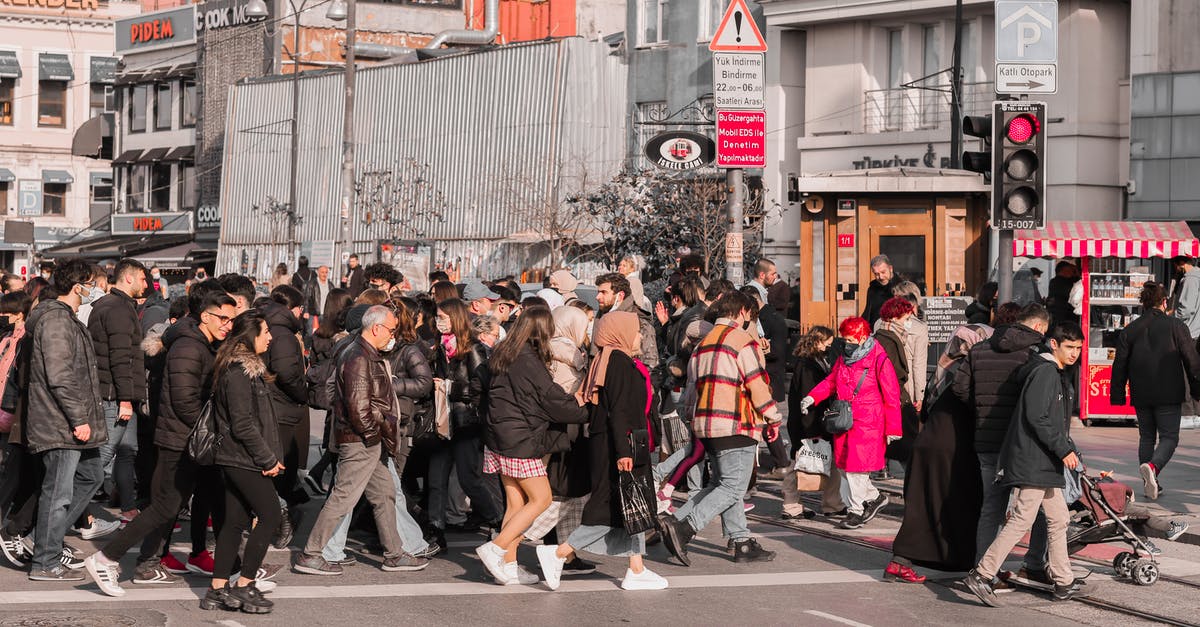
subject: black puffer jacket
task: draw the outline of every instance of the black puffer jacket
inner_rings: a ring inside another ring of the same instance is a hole
[[[24,391],[18,407],[18,415],[22,423],[19,433],[30,452],[34,454],[53,449],[96,449],[107,441],[107,425],[102,413],[95,352],[90,336],[70,306],[58,300],[41,302],[33,311],[27,323],[27,331],[20,344],[20,389]],[[81,442],[74,437],[74,428],[87,425],[91,430],[89,441]]]
[[[1015,324],[999,328],[987,341],[976,344],[964,359],[964,365],[956,372],[952,390],[967,406],[975,408],[976,428],[975,433],[976,453],[998,454],[1008,429],[1023,385],[1021,368],[1031,356],[1036,355],[1043,340],[1043,335],[1025,325]]]
[[[1061,488],[1064,484],[1062,459],[1076,449],[1069,436],[1071,398],[1073,386],[1065,383],[1063,373],[1048,354],[1033,358],[1022,368],[1020,373],[1024,381],[1021,394],[1003,444],[997,466],[997,482],[1006,487]]]
[[[159,447],[175,451],[185,451],[188,438],[204,404],[211,396],[213,370],[216,350],[201,330],[198,321],[188,315],[163,332],[162,341],[166,351],[165,367],[154,438],[154,443]]]
[[[555,384],[546,366],[529,346],[525,346],[504,375],[490,375],[486,416],[485,443],[490,450],[502,456],[525,459],[539,458],[558,449],[569,445],[564,430],[549,431],[550,423],[567,424],[582,424],[588,421],[588,413],[575,399]]]
[[[266,320],[271,336],[271,342],[267,352],[263,357],[274,378],[271,395],[275,408],[275,416],[281,425],[295,425],[308,416],[307,393],[305,378],[306,365],[302,345],[297,335],[302,329],[301,324],[288,308],[273,301],[264,301],[257,307]]]
[[[88,318],[88,329],[95,347],[100,388],[103,399],[111,401],[128,401],[137,404],[146,399],[146,379],[143,353],[141,347],[143,334],[135,300],[118,289],[113,289],[109,294],[97,300]]]
[[[435,350],[433,362],[433,377],[450,381],[451,385],[448,396],[453,432],[468,430],[463,435],[473,434],[482,424],[480,405],[482,386],[480,378],[480,371],[487,362],[482,346],[475,344],[467,353],[459,353],[453,358],[448,357],[444,346],[439,343]]]
[[[1134,407],[1150,407],[1183,404],[1185,395],[1185,372],[1193,395],[1200,395],[1200,357],[1192,340],[1187,326],[1184,322],[1157,309],[1151,309],[1125,328],[1119,336],[1112,372],[1110,399],[1113,405],[1126,405],[1126,381]]]
[[[404,419],[412,419],[416,413],[417,406],[426,404],[431,396],[433,384],[433,375],[429,360],[421,345],[415,342],[404,344],[395,349],[388,356],[392,371],[392,384],[399,402],[400,410]]]
[[[270,395],[270,385],[266,380],[268,371],[261,357],[240,346],[235,349],[232,362],[218,376],[213,399],[218,432],[223,438],[215,456],[215,465],[257,471],[273,469],[282,455],[277,424]]]

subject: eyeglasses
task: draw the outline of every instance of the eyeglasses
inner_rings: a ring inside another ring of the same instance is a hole
[[[377,289],[383,289],[384,283],[382,282],[370,282],[369,284],[372,288]]]
[[[398,323],[396,326],[388,327],[386,324],[380,323],[377,325],[383,327],[387,330],[389,334],[394,334],[397,328],[398,328]]]
[[[219,322],[219,326],[223,327],[231,323],[234,317],[226,316],[210,311],[205,311],[204,313],[211,316],[217,318]]]

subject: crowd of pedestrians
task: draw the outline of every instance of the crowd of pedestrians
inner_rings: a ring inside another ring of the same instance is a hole
[[[302,575],[337,576],[360,561],[345,550],[350,528],[367,526],[378,538],[383,572],[419,572],[447,547],[448,530],[486,530],[491,538],[476,549],[483,570],[499,585],[559,585],[563,577],[595,572],[582,553],[628,558],[622,589],[663,590],[669,582],[646,565],[647,546],[658,542],[686,567],[691,540],[717,517],[734,562],[765,562],[776,557],[752,536],[745,516],[758,474],[775,468],[783,483],[783,519],[823,517],[847,530],[868,525],[890,502],[874,483],[897,464],[905,469],[904,517],[884,579],[920,584],[916,566],[969,572],[967,585],[991,605],[1001,565],[1018,539],[1033,530],[1021,576],[1053,585],[1055,599],[1068,599],[1080,589],[1067,563],[1064,473],[1080,464],[1070,431],[1083,333],[1071,316],[1046,310],[1035,282],[1028,303],[997,303],[994,284],[986,285],[932,368],[919,286],[897,275],[886,256],[875,257],[863,315],[799,332],[789,322],[789,291],[771,260],[758,260],[745,287],[705,276],[699,258],[681,257],[659,302],[647,296],[636,254],[595,279],[595,307],[580,299],[580,281],[566,268],[553,272],[534,296],[510,278],[457,285],[435,271],[429,291],[413,292],[402,273],[382,262],[362,268],[354,255],[336,285],[330,267],[278,267],[265,291],[246,276],[197,274],[174,296],[159,272],[130,259],[105,269],[78,259],[62,260],[28,283],[6,275],[0,300],[0,432],[4,432],[0,544],[5,559],[37,581],[80,581],[86,571],[106,595],[126,594],[119,562],[137,545],[133,585],[170,585],[193,573],[210,578],[201,608],[270,613],[278,565],[265,562],[269,546],[297,549],[289,567]],[[1141,295],[1145,313],[1122,334],[1114,368],[1113,403],[1136,406],[1143,437],[1138,453],[1150,499],[1162,491],[1157,479],[1177,444],[1181,405],[1200,390],[1200,359],[1184,313],[1200,302],[1187,285],[1173,306],[1163,286],[1148,282]],[[1061,267],[1048,293],[1068,313],[1071,268]],[[306,539],[295,539],[302,502],[324,499]],[[319,459],[309,460],[310,416],[325,421]],[[86,540],[104,539],[99,551],[86,556],[63,541],[73,531]],[[169,539],[184,524],[192,547],[187,556],[172,555]],[[538,541],[535,573],[516,559],[524,540]],[[1164,538],[1176,539],[1186,524],[1153,525]],[[820,492],[820,510],[805,511],[800,494]],[[98,500],[119,512],[113,521],[91,503]]]

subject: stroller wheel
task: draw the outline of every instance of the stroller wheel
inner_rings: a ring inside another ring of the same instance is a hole
[[[1145,586],[1153,585],[1159,578],[1159,570],[1156,563],[1148,559],[1143,558],[1136,561],[1130,575],[1135,584]]]
[[[1126,551],[1120,553],[1115,556],[1112,564],[1114,569],[1119,577],[1130,577],[1134,564],[1137,560],[1137,556],[1134,553]]]

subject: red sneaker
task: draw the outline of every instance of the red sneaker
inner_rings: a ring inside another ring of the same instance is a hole
[[[164,569],[173,574],[187,574],[190,570],[172,554],[169,553],[159,561]]]
[[[213,558],[210,552],[206,550],[193,557],[189,557],[186,567],[188,571],[208,576],[212,576],[215,565]]]
[[[884,574],[884,580],[891,582],[918,583],[925,583],[926,577],[918,574],[910,567],[902,565],[893,561],[889,563]]]

